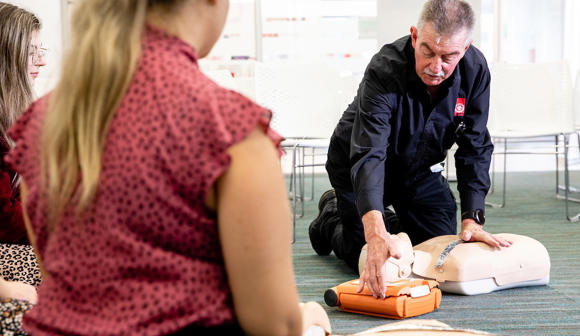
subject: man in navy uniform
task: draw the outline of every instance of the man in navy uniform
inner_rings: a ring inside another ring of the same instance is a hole
[[[324,193],[319,203],[320,213],[310,226],[309,233],[312,246],[319,255],[327,255],[332,251],[356,271],[361,248],[366,243],[368,247],[366,264],[361,277],[361,291],[365,283],[375,297],[384,297],[382,266],[390,256],[398,257],[399,253],[390,236],[400,231],[406,232],[414,245],[439,235],[457,234],[457,205],[447,182],[440,172],[448,149],[456,142],[458,147],[455,157],[462,218],[460,238],[467,241],[482,241],[496,248],[509,247],[510,243],[483,230],[485,197],[489,189],[489,167],[493,148],[487,126],[490,90],[490,74],[484,55],[470,43],[475,20],[472,8],[464,0],[429,0],[425,4],[417,26],[411,27],[411,34],[383,47],[372,59],[366,70],[354,101],[346,109],[331,138],[326,166],[334,190]],[[385,207],[390,205],[394,208],[396,216]]]

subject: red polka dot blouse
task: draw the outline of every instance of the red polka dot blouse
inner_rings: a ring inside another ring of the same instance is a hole
[[[39,142],[47,97],[39,99],[9,131],[17,146],[6,159],[22,176],[29,190],[26,206],[37,241],[36,245],[48,275],[39,286],[39,302],[24,318],[24,329],[34,335],[76,334],[81,335],[155,335],[171,333],[190,325],[213,326],[235,322],[232,300],[222,257],[215,215],[203,205],[208,189],[228,167],[230,159],[225,150],[244,139],[256,126],[262,126],[277,147],[282,139],[268,127],[271,113],[238,93],[222,88],[199,71],[195,49],[181,40],[148,25],[144,38],[142,53],[128,91],[113,119],[106,140],[97,197],[87,216],[80,223],[66,214],[56,230],[48,236],[45,219],[45,201],[39,193]]]

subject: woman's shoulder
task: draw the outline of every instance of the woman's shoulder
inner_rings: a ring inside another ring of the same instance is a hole
[[[21,175],[25,176],[30,172],[36,170],[37,160],[40,154],[40,137],[42,133],[42,119],[48,107],[50,94],[47,94],[33,103],[16,121],[7,132],[8,137],[14,142],[14,146],[5,157],[5,161],[11,169],[18,171]]]
[[[8,131],[9,138],[16,142],[17,142],[23,137],[25,133],[30,132],[39,132],[41,128],[41,119],[48,107],[50,93],[49,93],[32,103],[29,107],[17,120],[11,127]]]

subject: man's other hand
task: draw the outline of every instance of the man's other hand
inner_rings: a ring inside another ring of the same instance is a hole
[[[494,248],[508,247],[511,246],[512,242],[504,239],[496,235],[491,234],[487,232],[483,229],[483,226],[475,222],[473,219],[468,218],[462,221],[462,229],[458,237],[464,241],[478,241],[483,242]]]

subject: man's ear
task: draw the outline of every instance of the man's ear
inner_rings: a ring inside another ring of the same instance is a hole
[[[410,30],[412,43],[413,48],[416,48],[416,43],[418,36],[418,30],[415,26],[411,26]]]
[[[464,51],[464,53],[467,51],[471,44],[472,44],[473,40],[470,40],[466,45]]]

